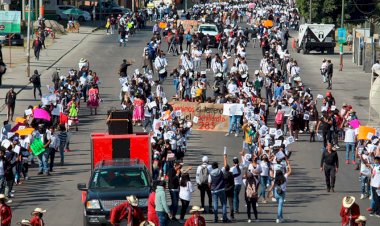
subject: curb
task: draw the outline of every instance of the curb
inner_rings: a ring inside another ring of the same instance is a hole
[[[97,27],[93,29],[92,28],[91,33],[86,34],[79,42],[70,49],[57,59],[48,67],[41,72],[41,77],[42,75],[42,74],[52,68],[56,64],[64,57],[68,54],[78,46],[90,35],[99,29],[99,27]],[[16,92],[16,96],[24,90],[32,82],[29,82],[21,88]],[[1,114],[6,107],[6,104],[5,103],[0,106],[0,112]]]

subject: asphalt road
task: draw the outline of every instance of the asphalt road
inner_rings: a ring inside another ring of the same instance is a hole
[[[84,41],[58,62],[55,67],[61,67],[61,72],[72,67],[76,68],[81,57],[87,58],[90,62],[91,70],[96,71],[102,80],[100,95],[104,99],[97,116],[91,116],[86,108],[80,108],[80,123],[79,132],[74,132],[72,137],[71,148],[73,152],[66,154],[64,167],[57,166],[51,176],[37,176],[35,168],[30,171],[31,179],[22,185],[14,187],[16,191],[14,201],[11,205],[13,210],[13,225],[24,218],[29,218],[32,210],[36,207],[46,208],[47,212],[44,217],[46,225],[67,226],[75,226],[82,225],[83,207],[81,200],[81,194],[76,188],[77,183],[87,182],[90,175],[90,132],[106,132],[105,115],[110,107],[119,106],[119,84],[116,72],[123,58],[136,59],[136,63],[129,69],[130,73],[141,66],[140,58],[144,47],[151,35],[151,31],[140,31],[135,37],[131,37],[126,48],[116,45],[117,36],[106,36],[104,31],[97,31],[87,37]],[[294,173],[289,179],[284,212],[284,216],[288,225],[340,225],[339,213],[342,197],[348,194],[354,195],[359,199],[359,192],[358,172],[353,170],[353,166],[341,164],[341,168],[337,176],[336,193],[325,193],[324,176],[319,172],[319,167],[321,143],[309,143],[306,135],[301,135],[299,141],[291,146],[293,153],[291,161]],[[189,141],[189,150],[185,159],[185,164],[195,166],[201,163],[201,155],[208,155],[211,161],[218,161],[222,164],[223,146],[228,147],[228,154],[230,158],[237,156],[241,148],[242,138],[232,136],[225,138],[222,132],[194,132]],[[346,70],[335,75],[336,80],[332,93],[336,96],[338,103],[344,101],[352,104],[358,109],[359,117],[363,119],[367,116],[369,77],[361,72],[354,66],[349,66],[350,73]],[[317,55],[305,56],[290,52],[299,62],[304,83],[311,87],[315,96],[319,93],[325,94],[325,85],[321,83],[319,68],[322,56]],[[266,204],[259,204],[258,208],[260,221],[257,225],[275,225],[277,207],[275,203],[270,202]],[[250,48],[247,57],[251,75],[258,66],[262,50]],[[27,89],[20,93],[17,109],[19,113],[32,102],[31,91]],[[237,221],[236,225],[248,225],[242,191],[240,202],[240,214],[236,216]],[[165,83],[165,89],[169,97],[173,94],[171,85],[172,80],[168,79]],[[359,200],[361,210],[368,217],[365,211],[369,204],[369,200]],[[200,201],[198,189],[193,194],[193,200],[190,205],[198,205]],[[177,63],[177,58],[169,56],[169,69]],[[323,56],[331,58],[334,64],[338,66],[338,55],[333,56]],[[339,151],[340,163],[343,163],[344,153],[342,147]],[[369,225],[378,225],[378,219],[370,218]],[[42,79],[43,84],[50,84],[50,76]],[[207,224],[212,222],[214,216],[206,215]],[[194,169],[190,174],[195,176]],[[136,132],[142,129],[136,128]]]

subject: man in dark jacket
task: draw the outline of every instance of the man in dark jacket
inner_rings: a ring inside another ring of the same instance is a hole
[[[33,75],[32,76],[29,80],[32,84],[33,82],[34,94],[34,99],[36,99],[36,90],[37,88],[39,92],[39,96],[42,97],[41,87],[41,83],[40,76],[41,76],[38,72],[38,70],[35,70]]]
[[[172,219],[174,220],[177,218],[175,218],[177,211],[178,207],[179,195],[179,190],[180,182],[179,184],[181,173],[181,166],[179,162],[175,162],[174,167],[168,170],[168,186],[170,195],[172,202],[171,206],[170,207],[172,214]]]
[[[120,66],[120,67],[119,71],[120,77],[125,77],[127,76],[127,72],[128,66],[132,65],[129,63],[128,64],[126,59],[123,59],[123,62]]]
[[[212,165],[212,171],[211,171],[208,179],[209,185],[211,189],[213,205],[214,209],[214,223],[218,223],[218,199],[219,199],[222,205],[223,223],[227,223],[231,222],[227,217],[226,195],[225,190],[225,186],[224,175],[222,171],[223,170],[218,169],[218,164],[219,163],[215,162]]]
[[[34,53],[37,60],[39,60],[40,52],[40,51],[42,47],[42,43],[38,36],[36,36],[35,40],[33,42],[33,46],[32,46],[34,49]]]
[[[328,60],[327,72],[326,73],[327,75],[328,85],[327,89],[331,89],[330,90],[332,89],[332,85],[333,69],[333,65],[331,61],[332,60]]]
[[[56,68],[56,71],[53,72],[52,77],[52,81],[54,85],[54,90],[58,90],[59,86],[60,78],[59,76],[60,68]]]
[[[7,106],[8,111],[7,112],[7,119],[9,122],[9,118],[12,122],[13,121],[13,117],[14,113],[16,98],[16,94],[13,87],[11,87],[11,88],[7,93],[5,99],[5,103]]]

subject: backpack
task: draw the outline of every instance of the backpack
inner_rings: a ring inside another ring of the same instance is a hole
[[[278,111],[275,117],[275,120],[276,124],[280,124],[279,125],[283,123],[283,115],[282,111]]]
[[[258,195],[256,185],[256,178],[255,181],[253,184],[248,184],[250,183],[246,182],[246,194],[247,198],[256,198]]]
[[[207,166],[201,166],[201,171],[199,177],[200,183],[203,184],[208,184],[208,173],[209,175],[208,171]]]

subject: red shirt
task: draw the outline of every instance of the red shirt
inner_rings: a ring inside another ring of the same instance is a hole
[[[123,219],[127,219],[127,222],[131,222],[132,212],[132,208],[128,202],[127,201],[111,209],[110,217],[110,221],[112,225],[118,225]]]
[[[4,204],[3,203],[0,207],[0,213],[2,221],[1,220],[1,225],[4,226],[9,226],[11,225],[12,213],[11,209],[8,205]]]
[[[201,216],[197,217],[199,218],[197,220],[194,215],[192,216],[188,219],[186,221],[184,226],[206,226],[205,219]]]
[[[350,215],[351,213],[351,226],[358,226],[358,225],[355,221],[360,215],[360,209],[358,205],[359,204],[354,203],[348,211],[346,214],[345,210],[346,212],[346,208],[342,206],[341,205],[340,215],[342,218],[342,226],[344,226],[349,225]]]
[[[151,192],[148,199],[148,221],[150,221],[154,223],[154,224],[158,226],[159,224],[159,220],[155,210],[155,192]]]
[[[44,223],[42,219],[37,215],[35,216],[33,216],[30,220],[30,224],[33,226],[44,226]]]

